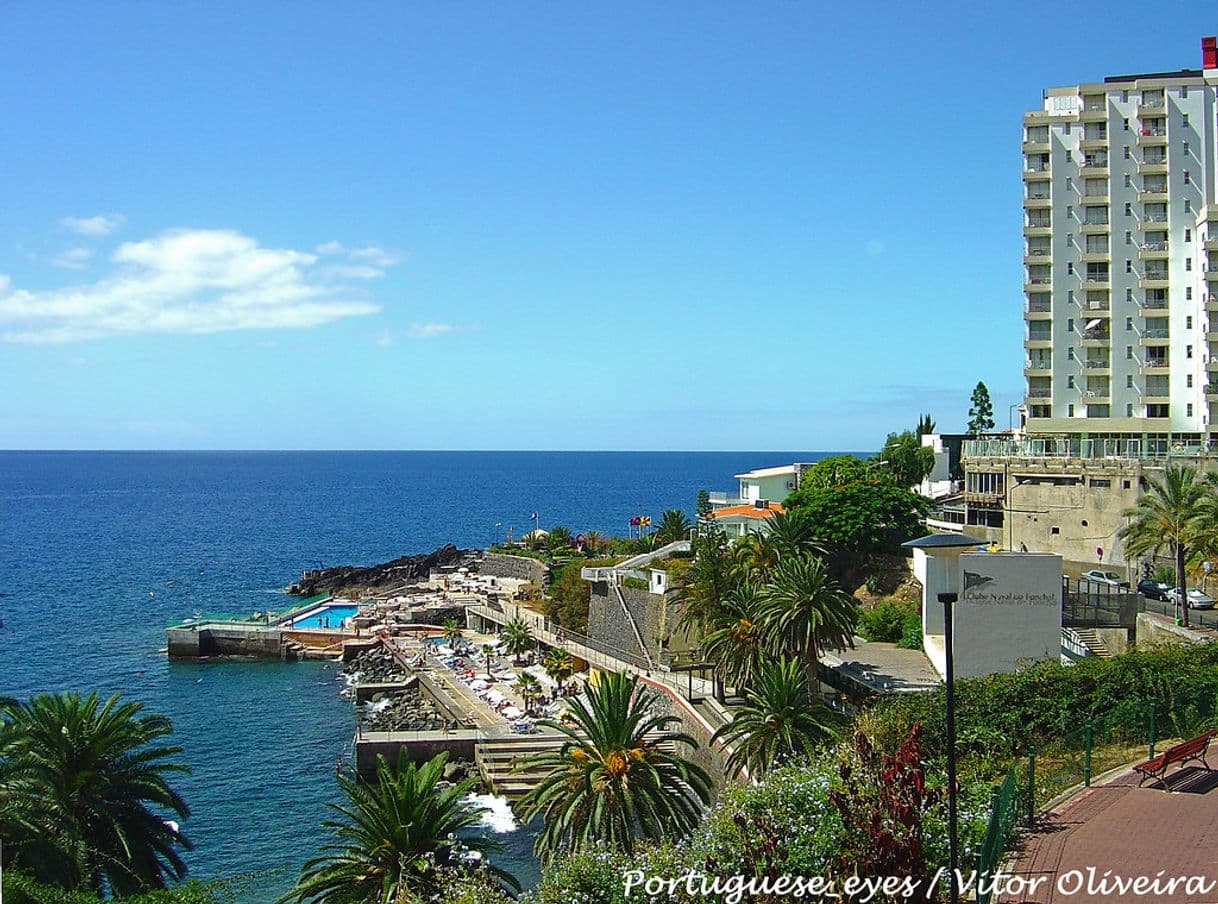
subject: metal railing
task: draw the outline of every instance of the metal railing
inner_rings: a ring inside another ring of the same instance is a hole
[[[976,868],[979,876],[988,876],[998,867],[1013,838],[1017,822],[1019,798],[1019,784],[1016,766],[1012,767],[1003,782],[994,786],[986,832],[979,850],[976,855]],[[977,899],[978,904],[989,904],[993,890],[979,888]]]
[[[1196,457],[1214,451],[1198,443],[1170,442],[1163,440],[1144,441],[1140,439],[1083,439],[1076,437],[1045,437],[1016,440],[993,438],[965,440],[962,445],[962,455],[966,458],[991,457],[1014,458],[1051,458],[1152,460],[1176,457]]]

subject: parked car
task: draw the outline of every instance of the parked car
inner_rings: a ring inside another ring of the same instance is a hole
[[[1112,571],[1096,570],[1091,570],[1082,573],[1080,576],[1080,582],[1085,582],[1095,584],[1099,584],[1115,588],[1130,588],[1130,583],[1122,579],[1118,573]]]
[[[1198,589],[1193,588],[1187,590],[1188,607],[1191,609],[1212,609],[1215,605],[1215,599]],[[1171,588],[1166,595],[1167,601],[1175,604],[1179,603],[1179,588]]]
[[[1163,601],[1167,601],[1168,597],[1167,595],[1172,589],[1171,585],[1149,579],[1142,579],[1137,585],[1137,591],[1142,595],[1148,599]]]

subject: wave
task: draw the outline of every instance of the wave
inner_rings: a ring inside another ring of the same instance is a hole
[[[483,808],[480,825],[489,829],[496,834],[505,834],[515,831],[519,825],[506,798],[488,794],[471,794],[465,798],[465,803],[471,806]]]

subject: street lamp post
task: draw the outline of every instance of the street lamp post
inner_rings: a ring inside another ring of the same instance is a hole
[[[944,635],[946,658],[946,710],[947,732],[948,827],[949,839],[949,901],[953,904],[958,904],[958,877],[957,812],[956,758],[955,702],[954,695],[954,665],[952,605],[958,600],[958,593],[945,592],[938,594],[938,599],[944,608]]]

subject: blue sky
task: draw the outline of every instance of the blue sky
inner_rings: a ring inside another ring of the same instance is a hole
[[[1048,87],[1123,73],[1198,67],[1200,36],[1218,31],[1203,4],[1159,4],[1149,31],[1146,3],[1104,3],[1105,14],[1080,18],[1057,4],[756,4],[224,3],[5,4],[0,13],[6,43],[0,61],[0,448],[869,449],[928,410],[942,429],[961,429],[976,380],[989,384],[1001,426],[1022,389],[1020,117]]]

